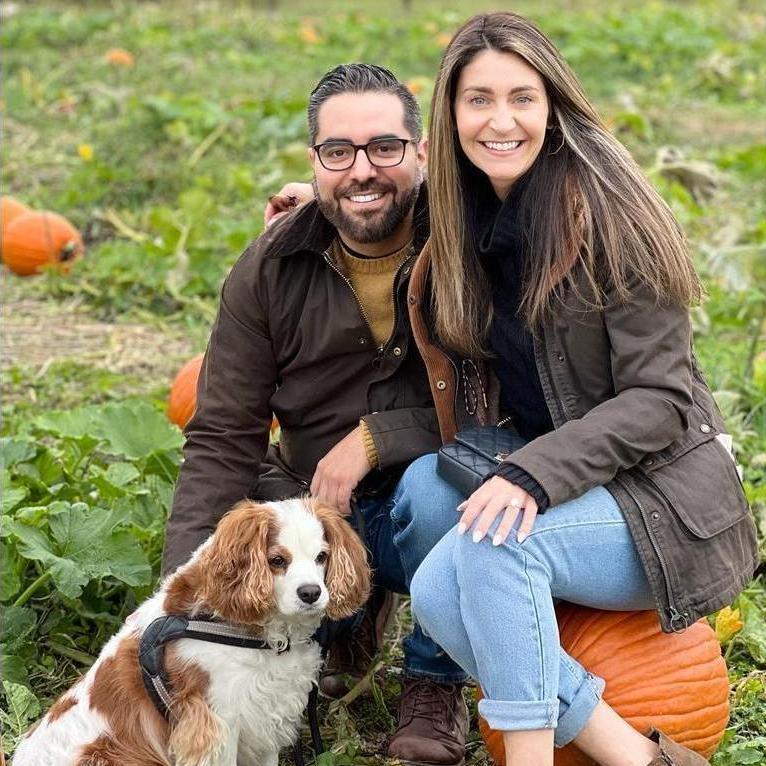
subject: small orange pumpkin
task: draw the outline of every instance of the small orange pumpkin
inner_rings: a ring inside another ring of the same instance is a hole
[[[196,407],[196,393],[199,374],[203,359],[203,354],[199,354],[184,364],[176,376],[171,387],[167,411],[168,419],[183,429],[193,414]]]
[[[79,232],[64,216],[48,211],[36,211],[23,214],[13,219],[3,232],[2,245],[3,261],[10,270],[19,275],[26,276],[38,273],[46,266],[54,266],[62,272],[68,271],[73,261],[84,253],[84,244]]]
[[[624,612],[601,611],[563,603],[557,610],[561,644],[569,654],[590,671],[606,681],[604,699],[637,730],[643,732],[654,726],[678,742],[708,758],[714,752],[724,733],[729,717],[729,684],[727,670],[715,634],[706,621],[701,620],[680,634],[664,634],[654,611]],[[480,729],[489,753],[499,766],[505,763],[502,733],[490,729],[484,720],[480,718]],[[555,766],[597,766],[594,762],[571,744],[555,752]]]
[[[31,208],[15,198],[10,196],[1,196],[0,201],[2,216],[2,229],[4,233],[11,221],[20,216],[32,212]]]
[[[135,60],[133,55],[127,50],[120,48],[112,48],[107,51],[105,55],[105,61],[109,64],[115,66],[120,66],[129,68],[135,66]]]
[[[167,411],[168,419],[183,429],[192,417],[196,408],[196,399],[197,385],[204,354],[199,354],[184,364],[176,376],[171,387]],[[270,435],[273,440],[278,431],[279,425],[274,416],[270,428]]]

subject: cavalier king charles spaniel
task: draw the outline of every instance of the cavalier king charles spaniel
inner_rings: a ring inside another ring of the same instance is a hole
[[[163,581],[158,591],[137,610],[103,650],[93,667],[26,734],[15,754],[15,766],[277,766],[279,750],[295,741],[309,693],[321,666],[320,647],[312,638],[324,614],[334,620],[352,615],[366,603],[371,581],[364,544],[338,511],[304,498],[265,503],[243,501],[222,518],[213,535],[195,551],[191,559]],[[201,624],[249,638],[250,646],[224,644],[184,636],[166,643],[164,650],[164,712],[154,699],[145,682],[146,637],[152,624],[165,625],[168,614],[182,617],[181,624]]]

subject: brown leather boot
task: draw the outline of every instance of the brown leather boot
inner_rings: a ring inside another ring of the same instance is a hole
[[[379,588],[375,588],[366,606],[365,616],[350,636],[334,642],[330,649],[325,667],[320,677],[319,686],[320,693],[324,696],[336,699],[342,698],[363,678],[375,661],[383,645],[383,636],[389,620],[393,616],[396,599],[391,592]]]
[[[701,756],[693,751],[673,741],[662,732],[655,729],[650,729],[646,736],[659,745],[661,751],[659,756],[651,761],[647,766],[705,766],[710,763]]]
[[[427,678],[405,678],[400,702],[397,728],[389,743],[387,756],[399,759],[402,763],[412,766],[463,766],[465,759],[465,744],[469,721],[467,708],[462,695],[462,684],[439,684]]]

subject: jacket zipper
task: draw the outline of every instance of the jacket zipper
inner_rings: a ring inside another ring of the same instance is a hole
[[[670,615],[670,626],[673,632],[680,632],[688,627],[686,617],[680,613],[676,607],[670,582],[666,560],[656,541],[653,530],[647,518],[645,510],[634,493],[624,482],[620,482],[620,485],[632,499],[638,508],[647,531],[650,542],[660,564],[665,585],[666,593],[668,600],[668,611]]]
[[[370,321],[360,300],[349,278],[344,275],[332,261],[327,251],[323,252],[324,259],[330,267],[348,286],[355,298],[358,308],[367,328],[369,334],[374,343],[374,335],[372,332]],[[378,356],[380,356],[382,347],[378,349]]]

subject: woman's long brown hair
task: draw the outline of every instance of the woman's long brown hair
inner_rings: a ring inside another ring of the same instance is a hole
[[[633,280],[643,281],[661,302],[670,301],[688,305],[700,299],[702,292],[683,234],[672,213],[624,147],[606,129],[571,69],[549,39],[532,23],[516,14],[501,12],[474,16],[458,31],[443,55],[431,105],[428,161],[433,311],[439,340],[466,356],[485,356],[486,335],[492,316],[491,291],[475,252],[467,219],[465,157],[458,141],[453,108],[458,75],[477,53],[487,49],[517,54],[538,71],[544,82],[549,102],[549,126],[541,152],[529,170],[519,205],[525,243],[526,266],[520,311],[531,328],[539,326],[567,281],[591,307],[602,307],[607,289],[619,300],[628,300]],[[565,279],[575,271],[582,275],[576,281]]]

